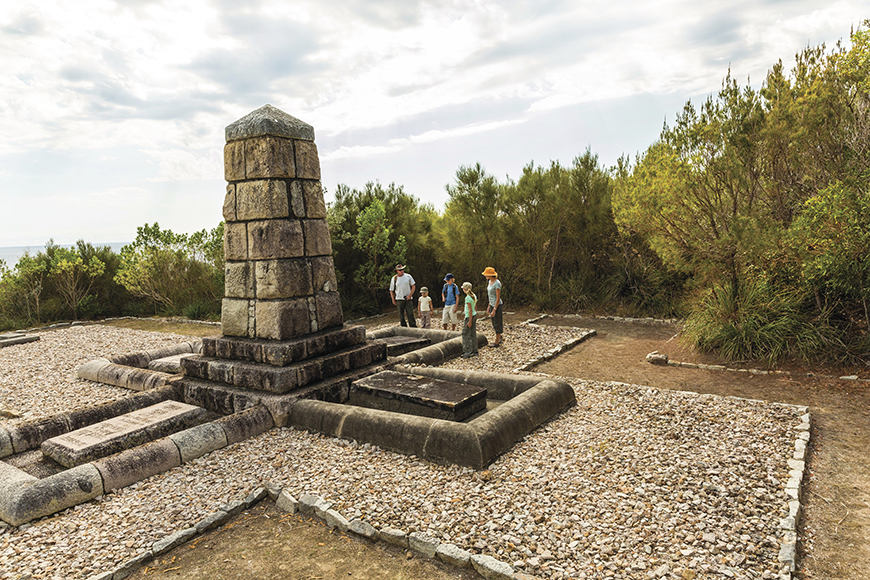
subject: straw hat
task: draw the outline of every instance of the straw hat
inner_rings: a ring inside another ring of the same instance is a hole
[[[469,290],[472,288],[472,284],[469,282],[464,282],[461,287],[464,291]]]
[[[395,266],[395,270],[397,271],[401,270],[405,270],[405,265],[403,264],[398,264]]]
[[[487,267],[482,274],[482,275],[487,276],[493,276],[497,277],[498,275],[494,268],[492,267]]]

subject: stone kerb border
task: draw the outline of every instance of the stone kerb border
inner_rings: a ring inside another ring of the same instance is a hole
[[[462,423],[313,400],[302,400],[295,403],[290,412],[290,424],[299,428],[368,443],[405,454],[417,456],[436,463],[449,463],[481,470],[515,443],[558,412],[575,403],[575,391],[566,383],[555,379],[398,365],[395,370],[437,378],[443,380],[486,387],[491,398],[506,402],[470,421]]]
[[[569,340],[564,343],[544,352],[537,357],[528,361],[521,366],[516,368],[512,372],[528,371],[539,364],[547,361],[597,334],[596,330],[587,330],[582,332],[577,336]],[[528,326],[536,327],[536,325],[529,322]]]
[[[81,365],[77,370],[77,378],[84,379],[138,391],[143,391],[167,385],[174,374],[148,369],[149,365],[152,361],[180,354],[196,354],[201,353],[202,347],[201,341],[193,341],[153,350],[136,352],[107,358],[100,358],[89,361]]]
[[[286,490],[265,481],[263,487],[258,488],[242,499],[234,500],[224,505],[192,526],[173,533],[153,543],[151,548],[124,562],[112,570],[92,576],[88,580],[124,580],[156,558],[208,531],[224,524],[243,511],[251,508],[268,497],[275,502],[278,509],[291,514],[297,513],[318,519],[327,526],[347,534],[351,533],[372,541],[379,541],[410,550],[427,559],[437,559],[446,564],[460,568],[474,569],[480,576],[488,580],[535,580],[535,577],[514,570],[512,566],[487,555],[473,554],[450,543],[443,543],[421,532],[407,533],[399,529],[385,528],[378,530],[364,520],[357,518],[350,520],[333,508],[331,503],[316,495],[303,493],[298,500]]]
[[[210,452],[261,434],[274,426],[271,413],[262,405],[184,430],[164,438],[39,479],[0,460],[0,519],[14,526],[55,513],[95,498],[113,489],[118,489],[178,466]],[[0,457],[35,449],[47,439],[100,421],[167,400],[179,400],[173,387],[165,387],[98,406],[6,428],[0,427]]]
[[[796,550],[798,525],[802,514],[801,495],[801,486],[806,470],[806,462],[807,447],[810,441],[811,417],[806,407],[797,407],[802,414],[800,423],[796,428],[798,433],[795,442],[792,458],[788,459],[789,478],[785,486],[785,493],[788,506],[788,516],[780,521],[780,528],[783,532],[778,560],[782,566],[779,577],[784,580],[791,580],[792,574],[796,569]]]
[[[430,345],[404,354],[394,358],[396,362],[407,364],[420,364],[432,366],[437,366],[462,354],[462,338],[460,333],[453,331],[449,331],[395,326],[367,333],[367,338],[374,340],[391,336],[405,336],[417,338],[426,338],[430,340]],[[483,333],[477,333],[478,346],[483,347],[489,342]]]

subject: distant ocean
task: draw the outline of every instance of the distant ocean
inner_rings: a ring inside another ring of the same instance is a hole
[[[28,251],[31,255],[35,255],[44,250],[45,246],[37,246],[20,246],[0,247],[0,260],[4,260],[9,269],[13,268],[20,258]],[[95,247],[110,246],[115,253],[118,253],[123,246],[130,242],[112,242],[110,243],[91,243]],[[62,245],[62,247],[70,248],[74,247],[74,245]]]

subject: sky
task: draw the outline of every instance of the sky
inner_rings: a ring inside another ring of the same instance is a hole
[[[44,0],[0,4],[0,246],[42,246],[50,239],[65,245],[83,239],[94,244],[133,241],[138,226],[155,222],[178,233],[214,228],[222,218],[224,127],[268,102],[314,127],[327,202],[339,182],[358,189],[370,181],[402,185],[406,192],[442,210],[458,167],[479,162],[498,179],[518,178],[527,164],[569,163],[588,148],[609,168],[622,153],[634,157],[655,141],[665,122],[672,122],[687,100],[698,102],[717,92],[729,69],[737,81],[759,87],[768,71],[780,58],[789,69],[800,49],[825,43],[831,47],[870,16],[866,0],[739,0],[730,2],[590,0],[436,0],[165,0]]]

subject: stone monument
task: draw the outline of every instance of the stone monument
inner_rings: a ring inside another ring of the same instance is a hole
[[[222,304],[222,336],[203,339],[203,354],[182,359],[186,396],[197,390],[218,388],[235,400],[239,394],[226,388],[285,393],[318,384],[334,395],[307,392],[304,396],[319,399],[346,395],[349,382],[343,374],[386,359],[386,345],[379,341],[366,342],[364,326],[344,326],[321,185],[319,162],[313,127],[268,104],[226,127],[225,176],[228,183],[223,208],[225,223],[224,253],[226,262],[225,295]],[[193,378],[219,385],[199,383]]]

